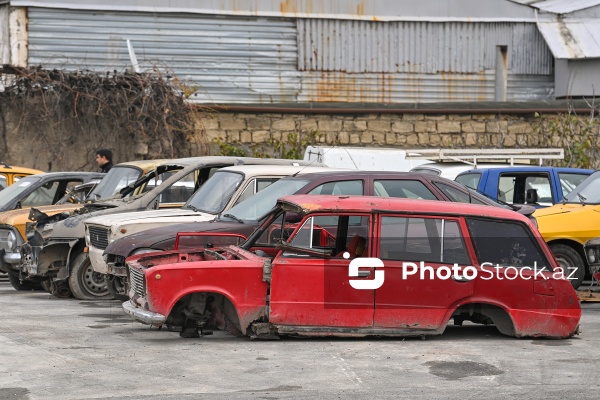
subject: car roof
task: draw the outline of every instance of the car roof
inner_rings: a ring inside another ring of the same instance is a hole
[[[421,179],[425,176],[426,180],[429,177],[422,174],[411,172],[385,171],[371,171],[349,170],[331,169],[325,172],[319,172],[303,174],[302,177],[288,177],[283,179],[307,179],[311,180],[324,179],[330,180],[335,177],[352,179],[353,178],[366,178],[370,177],[377,178],[383,178],[400,177],[408,179]],[[440,177],[431,175],[431,177],[439,178]]]
[[[521,165],[516,165],[514,166],[481,168],[471,169],[463,172],[462,174],[467,173],[471,173],[485,171],[505,171],[510,172],[522,168],[526,168],[526,172],[552,172],[550,171],[590,174],[594,172],[594,170],[588,169],[573,168],[563,167],[552,167]]]
[[[50,172],[31,175],[32,178],[35,177],[43,179],[46,178],[65,177],[63,178],[78,177],[86,177],[91,179],[96,178],[102,179],[106,175],[105,173],[95,172],[73,171],[65,171],[61,172]],[[28,178],[27,176],[22,179]]]
[[[527,218],[513,211],[499,207],[493,207],[474,204],[429,200],[364,196],[342,196],[320,195],[289,195],[281,198],[277,201],[285,207],[290,207],[294,210],[304,213],[315,212],[366,212],[387,211],[405,213],[451,215],[458,215],[507,219],[523,221],[528,221]]]
[[[15,166],[10,165],[0,162],[0,172],[4,172],[16,174],[39,174],[45,172],[40,170],[25,167]]]
[[[308,174],[320,172],[324,172],[347,171],[342,169],[334,169],[326,167],[298,166],[288,165],[238,165],[234,166],[231,166],[220,169],[219,171],[231,171],[244,173],[248,177],[263,175],[268,175],[283,176],[295,174]]]

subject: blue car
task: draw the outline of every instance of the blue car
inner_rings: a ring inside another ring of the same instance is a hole
[[[499,201],[511,204],[527,204],[539,208],[551,206],[559,202],[578,185],[594,172],[593,170],[585,169],[550,167],[540,167],[523,165],[509,167],[497,168],[483,168],[466,171],[458,175],[455,180],[482,193]]]

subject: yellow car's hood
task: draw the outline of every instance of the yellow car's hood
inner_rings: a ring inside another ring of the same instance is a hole
[[[544,209],[537,210],[534,214],[537,221],[539,230],[545,240],[548,242],[559,239],[565,239],[575,241],[582,245],[588,240],[595,237],[600,236],[600,205],[564,204],[560,204]]]
[[[18,229],[24,239],[25,235],[25,228],[28,221],[28,217],[30,213],[30,207],[25,209],[20,209],[8,211],[0,213],[0,225],[11,225]],[[54,205],[35,207],[36,209],[49,215],[49,216],[64,212],[69,212],[83,207],[83,204],[68,204],[64,205]]]

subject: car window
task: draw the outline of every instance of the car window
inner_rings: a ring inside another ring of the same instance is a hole
[[[547,174],[536,175],[528,174],[502,174],[499,179],[498,196],[499,200],[512,204],[528,204],[553,205],[553,200],[550,180]]]
[[[61,183],[60,181],[52,181],[54,182],[49,182],[36,189],[24,198],[21,202],[22,207],[33,207],[38,206],[49,205],[53,204],[55,198],[58,190]]]
[[[589,175],[580,174],[572,173],[558,173],[560,183],[562,192],[562,196],[565,197],[576,187],[584,181]]]
[[[5,175],[1,174],[0,175],[0,190],[6,188],[7,183],[7,179]]]
[[[479,173],[466,173],[458,176],[455,180],[455,181],[473,189],[477,189],[479,185],[479,183],[481,179],[481,174]]]
[[[159,201],[161,204],[176,203],[184,203],[193,195],[195,188],[195,180],[196,176],[195,171],[192,171],[163,191],[159,197]],[[169,173],[171,172],[162,174],[160,178],[164,181],[177,172]]]
[[[250,180],[247,185],[243,192],[238,198],[235,203],[236,205],[252,196],[262,190],[269,186],[280,178],[258,178]]]
[[[387,180],[376,180],[374,183],[374,192],[376,196],[418,199],[437,200],[435,196],[421,181],[415,180]]]
[[[433,182],[450,200],[454,202],[467,203],[471,203],[471,197],[469,194],[451,186],[440,182]]]
[[[517,268],[529,267],[533,269],[536,267],[539,269],[548,268],[549,263],[527,228],[523,224],[512,222],[469,218],[467,223],[479,263],[490,263],[492,267],[507,267],[511,266]]]
[[[420,218],[388,216],[383,216],[381,219],[379,239],[380,243],[380,258],[384,260],[442,263],[452,264],[456,263],[464,265],[471,263],[468,255],[458,221],[435,218]]]
[[[289,241],[289,244],[295,247],[322,251],[329,256],[343,258],[345,253],[347,253],[348,258],[353,258],[365,256],[369,240],[369,226],[370,216],[348,215],[324,215],[322,216],[313,216],[306,219],[295,234]],[[283,253],[283,257],[323,258],[322,256],[288,250]]]
[[[335,195],[363,195],[364,191],[363,186],[363,180],[353,180],[351,181],[343,181],[329,182],[318,186],[311,190],[308,194]]]

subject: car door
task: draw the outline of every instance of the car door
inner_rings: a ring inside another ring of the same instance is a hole
[[[462,299],[469,297],[473,293],[474,283],[471,279],[461,278],[465,268],[471,265],[471,256],[464,237],[465,226],[463,221],[456,217],[442,217],[390,214],[383,214],[378,217],[375,252],[384,264],[385,279],[383,285],[375,291],[374,327],[405,330],[424,331],[438,330],[443,323],[447,310]],[[456,262],[457,268],[452,270]]]
[[[368,255],[368,238],[372,228],[370,215],[362,214],[345,215],[310,215],[302,221],[288,243],[292,246],[309,250],[327,252],[327,257],[300,251],[286,250],[279,253],[273,262],[271,286],[269,319],[272,324],[281,325],[309,327],[357,328],[371,327],[373,322],[374,290],[357,290],[349,284],[349,259],[344,257],[344,253],[352,253],[351,257],[360,257]],[[351,248],[354,242],[362,244]]]

